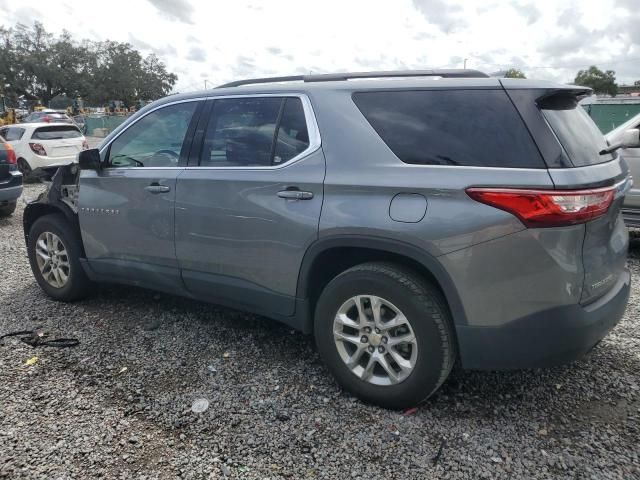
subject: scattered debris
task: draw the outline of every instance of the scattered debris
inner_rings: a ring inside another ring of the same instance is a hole
[[[548,433],[547,429],[543,428],[541,429],[537,432],[538,434],[539,435],[544,436],[548,435]]]
[[[416,407],[411,407],[413,408],[409,408],[404,411],[403,414],[404,415],[406,416],[415,414],[418,410],[418,408]]]
[[[119,370],[118,375],[119,375],[127,371],[129,369],[126,367],[127,366],[123,367]]]
[[[14,336],[20,336],[20,341],[33,347],[44,346],[59,347],[57,348],[73,347],[79,345],[79,340],[74,338],[61,338],[49,340],[43,340],[49,335],[45,332],[37,329],[38,330],[25,330],[13,332],[0,336],[0,340]]]
[[[491,461],[495,463],[501,463],[503,462],[502,458],[495,456],[493,457],[491,457]]]
[[[231,472],[228,466],[224,464],[221,467],[222,471],[225,476],[230,476],[231,474]]]
[[[276,419],[280,421],[286,421],[290,420],[290,417],[288,413],[286,412],[280,412],[276,414]]]
[[[38,362],[39,358],[40,357],[34,356],[27,360],[25,363],[26,366],[32,366],[36,364]]]
[[[224,352],[222,356],[224,357],[222,358],[228,358],[230,357],[230,353],[228,352]]]
[[[213,365],[208,365],[207,368],[210,373],[217,373],[217,370],[215,366]]]
[[[436,466],[438,462],[441,457],[443,450],[446,445],[446,440],[443,439],[441,442],[440,446],[436,455],[434,456],[433,461],[433,465]]]
[[[201,413],[205,412],[208,408],[209,406],[209,402],[207,399],[203,398],[197,398],[192,404],[192,405],[191,409],[193,413]]]

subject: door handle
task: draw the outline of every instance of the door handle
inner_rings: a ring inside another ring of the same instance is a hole
[[[156,183],[154,183],[145,187],[145,190],[151,193],[156,194],[161,193],[165,193],[170,191],[170,187],[165,185],[161,185]]]
[[[285,199],[302,200],[309,200],[313,198],[313,193],[306,191],[301,191],[297,189],[288,189],[277,192],[277,196]]]

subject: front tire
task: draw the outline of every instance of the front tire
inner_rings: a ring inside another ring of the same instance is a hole
[[[47,295],[59,301],[74,301],[86,297],[92,286],[79,261],[82,250],[79,236],[70,223],[60,214],[53,214],[43,216],[36,220],[30,230],[27,248],[30,265],[37,282]]]
[[[375,262],[358,265],[338,275],[326,286],[317,303],[314,326],[317,349],[328,367],[343,388],[366,402],[393,409],[415,406],[435,392],[447,378],[455,362],[456,348],[450,314],[443,296],[436,287],[411,270],[399,265]]]

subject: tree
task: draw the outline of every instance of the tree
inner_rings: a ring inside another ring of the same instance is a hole
[[[616,95],[618,90],[618,86],[615,80],[615,72],[611,70],[603,71],[594,66],[590,66],[588,70],[580,70],[575,79],[574,84],[582,86],[586,86],[592,88],[596,94],[608,94],[612,96]]]
[[[640,86],[640,80],[638,80],[634,82],[634,86]]]
[[[15,98],[22,95],[39,98],[46,105],[54,98],[61,95],[71,98],[82,97],[96,105],[105,104],[113,100],[120,100],[131,106],[140,100],[152,100],[169,94],[177,81],[177,75],[168,72],[165,65],[154,54],[145,58],[129,44],[110,41],[101,42],[75,41],[69,32],[64,31],[57,37],[47,32],[41,23],[36,22],[30,27],[19,24],[14,28],[0,27],[0,85],[8,96]]]
[[[506,71],[504,77],[507,78],[515,78],[526,79],[526,77],[524,73],[520,70],[516,68],[510,68],[510,69]]]

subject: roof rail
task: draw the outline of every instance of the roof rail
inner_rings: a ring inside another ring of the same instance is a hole
[[[248,79],[230,82],[216,87],[217,88],[235,87],[245,85],[294,81],[315,82],[342,81],[352,79],[377,78],[423,77],[429,77],[433,76],[445,78],[486,78],[490,76],[477,70],[467,69],[435,69],[433,70],[417,70],[383,71],[357,72],[325,74],[288,76]]]

